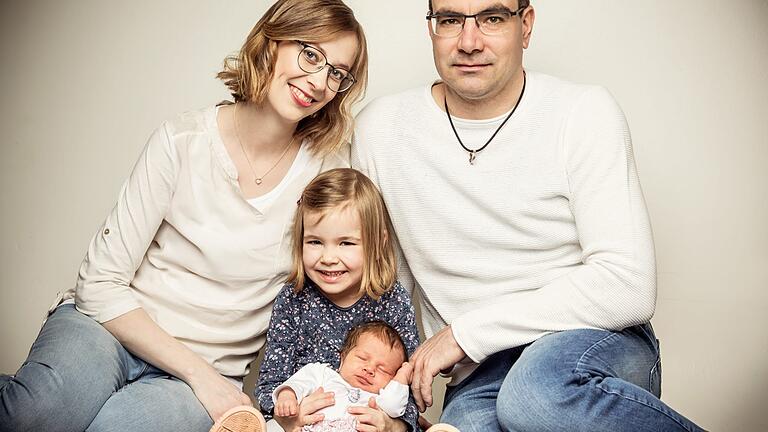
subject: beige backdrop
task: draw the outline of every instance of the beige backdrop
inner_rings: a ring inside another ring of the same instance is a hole
[[[659,269],[658,309],[653,322],[662,341],[664,373],[663,399],[708,429],[727,431],[768,431],[768,399],[768,317],[768,168],[768,2],[764,0],[690,0],[633,2],[612,0],[534,0],[537,16],[532,46],[526,55],[526,67],[578,81],[603,84],[611,90],[624,108],[632,130],[639,169],[654,227]],[[91,236],[106,215],[150,131],[163,120],[181,111],[211,104],[228,96],[214,77],[224,55],[236,49],[269,1],[103,0],[0,1],[0,108],[0,203],[0,372],[13,372],[23,360],[55,291],[71,286]],[[369,36],[371,59],[369,98],[425,83],[435,76],[424,20],[426,0],[350,0]]]

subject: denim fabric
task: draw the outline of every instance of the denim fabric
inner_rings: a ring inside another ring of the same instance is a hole
[[[148,364],[128,352],[113,336],[94,320],[80,313],[70,304],[59,306],[46,322],[31,349],[28,358],[13,377],[0,376],[0,432],[55,431],[122,432],[157,430],[179,430],[207,432],[212,425],[212,421],[187,384]]]
[[[465,380],[458,385],[447,389],[441,421],[457,426],[462,432],[523,431],[527,432],[544,431],[605,431],[616,432],[702,431],[699,427],[660,401],[661,371],[658,342],[649,324],[627,328],[620,332],[586,329],[566,331],[550,334],[526,346],[506,350],[489,357]]]

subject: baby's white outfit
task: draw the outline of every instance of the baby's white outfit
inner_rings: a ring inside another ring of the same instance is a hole
[[[324,414],[324,420],[315,424],[303,427],[302,431],[309,432],[340,432],[355,431],[356,419],[346,411],[350,406],[367,406],[369,399],[374,397],[379,408],[392,418],[401,417],[405,411],[408,400],[409,391],[408,386],[392,380],[377,394],[354,387],[344,380],[330,365],[322,363],[312,363],[304,366],[281,385],[276,388],[272,395],[274,403],[277,404],[277,396],[282,389],[289,388],[294,391],[299,402],[319,387],[323,387],[324,391],[334,393],[335,405],[323,409],[318,412]]]

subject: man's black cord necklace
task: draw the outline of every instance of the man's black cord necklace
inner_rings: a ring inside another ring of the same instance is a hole
[[[444,104],[450,125],[459,143],[464,150],[469,153],[469,163],[473,165],[477,154],[486,148],[514,113],[521,102],[526,86],[526,75],[524,70],[523,75],[524,79],[522,88],[516,104],[500,125],[484,145],[476,150],[472,150],[466,147],[462,141],[452,121],[447,102],[447,93],[444,97]]]

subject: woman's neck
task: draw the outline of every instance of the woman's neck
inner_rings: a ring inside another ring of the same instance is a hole
[[[292,138],[298,123],[287,122],[266,104],[258,105],[246,102],[239,102],[236,113],[237,131],[243,146],[251,153],[263,153],[281,152]]]

